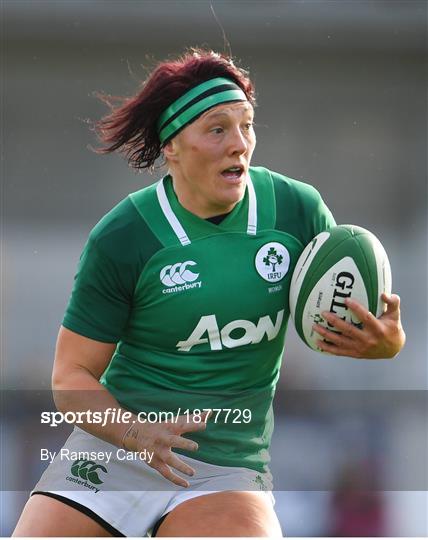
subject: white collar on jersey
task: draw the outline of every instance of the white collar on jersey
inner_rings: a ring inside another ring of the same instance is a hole
[[[184,229],[173,211],[166,194],[165,185],[165,178],[158,182],[156,190],[159,203],[164,214],[170,225],[180,242],[184,246],[190,244],[191,242]],[[252,235],[256,235],[257,231],[257,200],[253,184],[249,174],[248,176],[247,183],[249,203],[248,206],[248,215],[247,234]]]

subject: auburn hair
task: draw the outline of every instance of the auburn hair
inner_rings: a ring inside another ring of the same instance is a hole
[[[153,170],[157,158],[161,155],[162,149],[157,130],[157,120],[166,108],[190,89],[212,78],[223,77],[231,79],[242,89],[250,103],[255,106],[255,90],[247,71],[235,65],[231,57],[210,50],[190,49],[177,59],[159,63],[143,83],[140,90],[132,97],[115,97],[100,93],[95,94],[110,107],[110,113],[92,125],[102,145],[94,151],[104,154],[118,151],[124,155],[132,168],[139,170],[146,168]]]

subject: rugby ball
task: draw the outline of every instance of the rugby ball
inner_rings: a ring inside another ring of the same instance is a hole
[[[317,346],[316,341],[323,338],[311,328],[315,322],[333,330],[321,315],[322,311],[328,311],[361,328],[361,321],[346,307],[345,298],[356,299],[378,318],[386,308],[381,298],[381,293],[391,294],[391,269],[386,252],[379,240],[368,230],[352,225],[339,225],[317,235],[306,247],[299,258],[293,273],[290,288],[290,312],[298,334],[305,343],[314,350],[322,351]]]

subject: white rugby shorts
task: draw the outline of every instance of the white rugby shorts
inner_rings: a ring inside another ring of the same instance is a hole
[[[45,471],[31,494],[41,492],[67,499],[71,505],[82,510],[82,505],[89,515],[101,523],[115,536],[126,536],[137,537],[149,534],[159,519],[171,511],[179,504],[194,497],[221,491],[260,491],[274,504],[272,492],[272,478],[270,473],[263,474],[247,468],[218,466],[180,455],[180,458],[194,468],[196,474],[192,477],[184,476],[190,484],[189,489],[177,486],[164,478],[144,461],[133,453],[118,448],[76,427],[61,450]]]

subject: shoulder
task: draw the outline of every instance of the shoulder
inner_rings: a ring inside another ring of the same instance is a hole
[[[254,167],[251,171],[251,177],[258,183],[271,184],[274,195],[276,216],[275,221],[275,228],[292,235],[305,245],[318,233],[329,228],[335,224],[334,218],[326,205],[317,189],[307,183],[293,179],[289,177],[262,167]]]
[[[254,178],[255,183],[266,182],[270,182],[274,190],[277,201],[284,202],[292,200],[294,202],[298,202],[303,205],[318,205],[321,199],[321,196],[317,189],[307,183],[293,179],[287,176],[263,167],[251,167],[252,178]]]
[[[132,200],[132,194],[126,197],[115,206],[99,220],[90,233],[88,242],[91,246],[96,248],[99,253],[111,259],[119,260],[123,263],[133,263],[136,259],[145,258],[161,247],[144,220],[143,216],[139,213]]]

